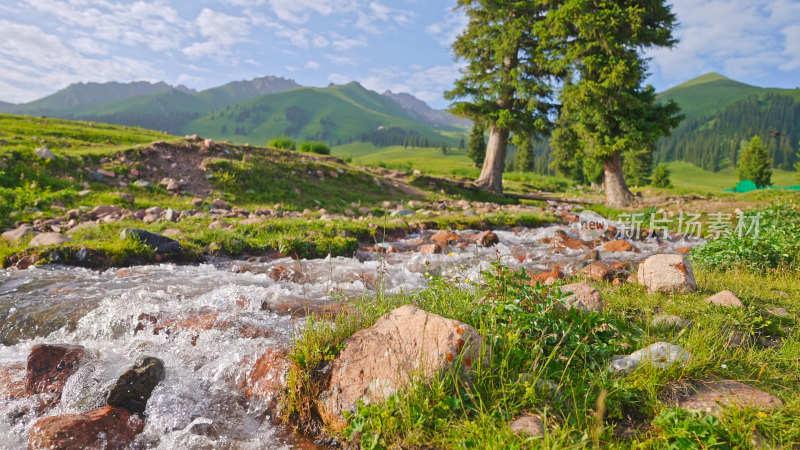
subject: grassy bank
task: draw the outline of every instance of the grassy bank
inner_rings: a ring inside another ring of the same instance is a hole
[[[382,314],[409,302],[434,313],[462,321],[476,327],[490,342],[492,358],[487,367],[477,369],[472,387],[445,375],[428,384],[417,384],[383,404],[361,408],[338,438],[368,448],[527,448],[579,448],[595,446],[629,448],[748,448],[755,431],[767,445],[797,446],[800,442],[800,406],[798,385],[800,336],[794,319],[779,319],[766,313],[766,307],[782,306],[796,315],[800,309],[800,298],[795,273],[756,275],[740,271],[723,273],[697,268],[699,293],[688,295],[648,295],[643,287],[634,283],[620,287],[594,283],[603,294],[605,306],[603,314],[564,313],[552,307],[558,297],[558,290],[525,285],[518,276],[500,267],[484,279],[458,285],[432,278],[429,289],[411,295],[354,302],[355,313],[330,321],[310,319],[291,356],[295,366],[290,377],[289,413],[294,419],[311,417],[319,388],[310,374],[335,355],[346,337],[371,324]],[[739,380],[782,397],[786,406],[772,413],[732,409],[719,419],[672,408],[669,394],[686,382],[713,376]],[[626,376],[613,376],[605,369],[613,355],[627,353],[657,341],[666,341],[685,347],[693,356],[688,366],[664,371],[642,368]],[[514,433],[507,426],[522,413],[535,413],[546,421],[548,432],[544,440]],[[744,310],[717,308],[704,304],[703,299],[725,288],[736,292],[747,306]],[[653,329],[649,321],[658,313],[675,314],[695,322],[693,327],[682,331]],[[766,348],[761,344],[766,338],[782,342],[778,348]],[[745,336],[742,344],[729,344],[733,336]]]

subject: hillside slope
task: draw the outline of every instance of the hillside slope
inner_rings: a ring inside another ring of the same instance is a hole
[[[748,141],[755,135],[759,135],[769,151],[774,167],[790,171],[797,161],[798,143],[800,139],[800,90],[754,87],[712,73],[694,79],[673,88],[660,95],[661,99],[671,99],[678,102],[686,116],[682,124],[667,137],[660,140],[655,160],[660,161],[685,161],[707,170],[716,171],[728,167],[735,167],[743,140]]]
[[[354,82],[344,85],[333,85],[326,88],[315,88],[305,87],[263,96],[219,109],[187,124],[181,131],[185,134],[195,133],[220,139],[229,139],[234,142],[265,142],[271,138],[283,135],[304,140],[322,140],[335,145],[356,141],[368,141],[380,145],[401,144],[409,136],[425,137],[434,142],[445,140],[451,145],[457,144],[456,138],[446,138],[431,128],[415,121],[395,102]]]
[[[58,116],[74,112],[77,107],[120,101],[134,97],[153,94],[174,89],[189,93],[194,92],[184,87],[173,87],[163,82],[153,83],[143,81],[126,83],[111,82],[105,83],[77,83],[41,99],[25,104],[19,105],[12,110],[16,114],[45,115]]]
[[[678,85],[658,95],[659,100],[675,100],[680,106],[687,119],[697,119],[709,116],[739,101],[755,95],[761,97],[771,94],[788,96],[800,101],[800,90],[796,89],[764,88],[750,85],[733,80],[717,73],[709,73]]]

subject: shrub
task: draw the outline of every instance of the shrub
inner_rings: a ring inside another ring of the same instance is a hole
[[[278,149],[295,150],[296,148],[296,142],[292,139],[286,136],[281,136],[283,137],[275,138],[271,139],[266,146]]]
[[[727,270],[738,268],[760,272],[770,269],[800,269],[800,242],[797,238],[800,233],[800,211],[793,205],[778,201],[771,205],[751,211],[748,215],[760,214],[758,236],[753,233],[732,233],[724,235],[692,250],[692,260],[716,270]]]
[[[325,142],[317,141],[307,141],[300,144],[299,150],[302,152],[320,154],[325,155],[329,155],[331,151],[329,146]]]
[[[670,176],[671,174],[669,170],[666,165],[662,163],[657,166],[653,173],[652,178],[652,186],[660,188],[668,188],[672,187]]]

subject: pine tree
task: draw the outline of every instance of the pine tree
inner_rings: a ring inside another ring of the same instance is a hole
[[[652,179],[652,186],[660,188],[668,188],[672,187],[670,176],[671,174],[665,163],[660,163],[653,172]]]
[[[513,166],[515,171],[522,172],[531,172],[534,168],[533,142],[530,138],[522,134],[517,134],[511,139],[516,148],[516,152]]]
[[[463,136],[462,136],[459,143],[458,150],[460,151],[464,151],[465,149],[465,140]]]
[[[484,137],[485,130],[478,123],[474,123],[469,140],[467,152],[467,156],[473,161],[473,165],[477,168],[479,164],[482,164],[485,158],[486,145]]]
[[[584,160],[602,161],[604,169],[603,181],[607,205],[612,206],[627,206],[635,200],[627,186],[623,172],[622,156],[633,150],[652,151],[660,137],[667,135],[681,120],[677,104],[672,101],[662,104],[657,101],[653,86],[643,86],[647,73],[647,60],[639,53],[645,49],[673,46],[676,41],[671,34],[677,20],[665,0],[651,0],[644,2],[637,0],[554,0],[544,28],[548,51],[558,65],[569,72],[561,90],[561,109],[557,126],[571,128],[578,139],[573,149],[586,154]],[[572,143],[573,140],[554,139],[551,144],[555,148],[563,142]],[[573,152],[560,150],[559,155],[568,156]]]
[[[447,153],[447,146],[445,141],[443,140],[441,144],[441,151],[443,155],[446,155]]]
[[[766,147],[763,144],[759,136],[755,135],[752,139],[747,148],[740,157],[739,180],[749,180],[753,182],[760,188],[771,186],[772,168],[771,170],[772,161],[768,154]]]
[[[552,92],[550,64],[545,61],[547,54],[542,50],[539,32],[548,11],[548,3],[543,1],[496,0],[458,0],[458,6],[469,19],[466,29],[458,36],[452,48],[456,57],[467,63],[453,89],[445,93],[446,98],[454,101],[450,110],[457,115],[481,122],[488,126],[489,138],[480,176],[475,183],[479,188],[502,193],[502,174],[504,169],[507,143],[511,133],[523,133],[531,136],[547,134],[550,128],[549,116],[555,109],[549,100]]]
[[[797,177],[799,181],[800,179],[800,150],[796,156],[796,158],[798,161],[794,166],[794,167],[797,172]]]

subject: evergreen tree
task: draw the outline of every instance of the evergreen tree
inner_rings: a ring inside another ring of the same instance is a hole
[[[460,151],[464,151],[465,149],[465,140],[463,136],[462,136],[459,143],[458,150]]]
[[[660,163],[653,172],[652,181],[652,186],[660,188],[668,188],[672,187],[670,176],[671,174],[665,163]]]
[[[652,170],[653,148],[637,148],[630,149],[623,154],[623,171],[626,182],[636,186],[644,186],[650,184],[650,175]]]
[[[443,155],[446,155],[447,153],[447,146],[445,141],[443,140],[441,144],[441,151]]]
[[[484,136],[485,130],[478,123],[474,123],[469,140],[467,152],[467,156],[473,161],[473,165],[477,168],[479,164],[482,164],[485,158],[486,145]]]
[[[542,47],[539,33],[548,9],[548,2],[509,0],[458,0],[458,6],[469,19],[466,29],[459,35],[453,46],[454,55],[467,63],[453,89],[445,93],[446,99],[455,100],[450,109],[453,113],[488,125],[489,139],[481,173],[475,183],[479,188],[502,193],[502,174],[504,169],[507,143],[511,133],[521,133],[533,136],[549,133],[549,115],[555,108],[549,101],[552,90],[550,83],[553,74],[544,60],[547,56]]]
[[[738,173],[740,180],[749,180],[753,182],[760,188],[771,186],[772,168],[771,170],[772,161],[767,152],[766,148],[762,143],[760,137],[756,135],[751,140],[748,147],[742,154],[740,158],[740,165]]]
[[[533,144],[530,138],[522,134],[517,134],[511,139],[516,148],[516,152],[513,166],[515,171],[522,172],[529,172],[534,170],[534,163]]]
[[[799,181],[800,179],[800,152],[798,152],[798,153],[796,156],[797,162],[794,167],[797,172],[797,177]]]
[[[623,154],[636,150],[653,150],[659,138],[668,134],[680,121],[678,105],[671,101],[663,104],[656,101],[655,89],[651,86],[643,86],[647,73],[646,59],[638,53],[647,48],[670,47],[676,42],[671,33],[677,19],[665,0],[597,0],[590,2],[583,0],[552,0],[544,35],[548,45],[547,54],[552,55],[558,68],[570,71],[561,90],[560,98],[562,105],[557,126],[571,128],[578,140],[554,139],[550,144],[555,148],[565,142],[575,147],[558,152],[563,158],[581,152],[586,156],[585,160],[602,161],[604,171],[603,180],[607,204],[611,206],[627,206],[635,200],[625,181],[622,160]]]

